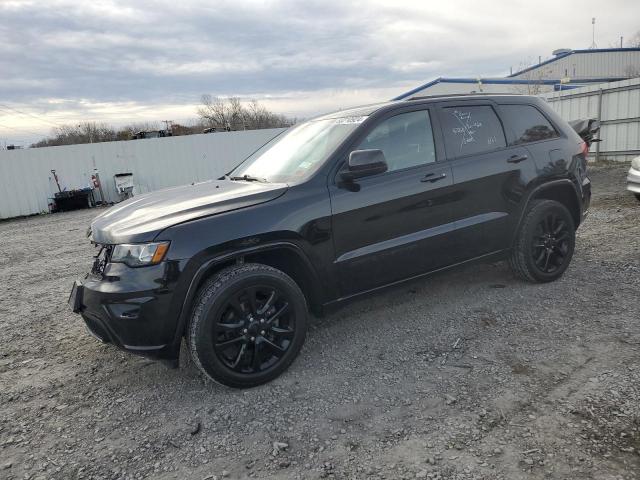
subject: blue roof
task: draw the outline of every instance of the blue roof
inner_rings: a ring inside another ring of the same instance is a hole
[[[560,79],[547,79],[533,80],[509,78],[446,78],[440,77],[429,82],[419,86],[392,99],[393,100],[403,100],[423,90],[439,83],[474,84],[480,83],[483,84],[494,84],[517,85],[521,84],[552,85],[554,86],[562,83]],[[624,78],[614,77],[616,78],[602,78],[579,80],[565,85],[579,85],[589,83],[599,83],[624,80]],[[633,50],[640,50],[640,49],[631,49]]]
[[[526,68],[510,75],[507,77],[514,77],[539,67],[556,61],[574,54],[606,53],[609,52],[625,52],[640,51],[640,48],[634,48],[617,48],[595,49],[585,49],[571,50],[565,53],[560,54],[554,57],[532,66]]]

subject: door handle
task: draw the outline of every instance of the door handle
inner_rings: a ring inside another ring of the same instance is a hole
[[[424,176],[421,180],[421,182],[430,182],[432,183],[440,180],[446,178],[446,173],[442,173],[436,177],[434,173],[429,173]]]
[[[513,155],[506,161],[509,163],[517,163],[527,160],[528,156],[523,154],[524,155]]]

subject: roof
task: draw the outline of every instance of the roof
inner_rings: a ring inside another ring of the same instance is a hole
[[[510,78],[448,78],[440,77],[436,79],[417,87],[392,99],[395,100],[403,100],[423,90],[439,83],[478,84],[476,83],[489,84],[497,84],[516,85],[520,84],[553,85],[561,84],[561,79],[542,79],[534,80]],[[578,84],[595,83],[600,83],[621,80],[623,78],[601,78],[581,80],[574,82]]]
[[[468,93],[463,94],[446,94],[431,96],[424,96],[412,98],[405,100],[399,97],[390,101],[380,103],[354,107],[318,116],[309,121],[336,119],[348,117],[366,117],[378,112],[385,111],[400,104],[405,105],[409,102],[416,104],[426,104],[434,101],[453,100],[458,100],[462,97],[468,100],[474,100],[491,98],[498,99],[518,99],[532,97],[527,95],[503,93]]]
[[[597,53],[620,52],[627,52],[640,51],[640,48],[634,48],[617,48],[595,49],[585,49],[571,50],[565,53],[559,54],[554,57],[532,66],[526,68],[510,75],[506,78],[517,76],[537,68],[541,66],[546,65],[565,58],[575,54],[588,54]]]

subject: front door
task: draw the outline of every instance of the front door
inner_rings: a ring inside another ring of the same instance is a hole
[[[382,120],[370,130],[362,142],[353,146],[352,150],[381,149],[389,166],[386,173],[356,180],[355,188],[342,188],[338,182],[330,185],[332,209],[332,228],[342,297],[381,286],[442,267],[448,263],[447,239],[454,226],[450,217],[452,173],[448,162],[438,162],[438,152],[435,145],[430,113],[428,109],[397,114]]]

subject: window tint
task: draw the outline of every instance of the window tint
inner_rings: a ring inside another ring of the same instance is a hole
[[[547,119],[534,107],[529,105],[501,105],[500,108],[504,115],[505,122],[509,125],[514,132],[516,137],[514,144],[520,144],[553,138],[559,135]]]
[[[383,121],[373,129],[355,150],[372,149],[379,149],[383,151],[388,165],[388,171],[391,171],[434,162],[436,161],[433,136],[430,119],[428,110],[400,114]]]
[[[448,156],[457,157],[465,155],[482,153],[506,146],[503,128],[493,108],[489,106],[465,106],[443,108],[443,129]]]

